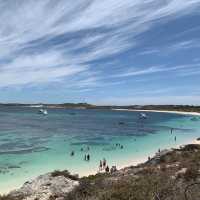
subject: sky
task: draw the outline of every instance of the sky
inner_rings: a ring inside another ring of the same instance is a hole
[[[142,104],[183,104],[200,105],[200,0],[74,0],[0,0],[0,102],[43,103],[86,102],[101,105],[110,104],[119,105]]]

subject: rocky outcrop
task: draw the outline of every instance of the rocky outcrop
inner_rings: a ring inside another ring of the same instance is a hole
[[[66,177],[61,175],[59,176],[52,176],[52,173],[48,173],[44,175],[42,175],[33,180],[29,182],[24,183],[24,184],[20,189],[10,192],[10,196],[19,198],[20,197],[24,200],[48,200],[50,199],[61,200],[71,191],[77,186],[79,185],[79,182],[75,180],[72,180]]]

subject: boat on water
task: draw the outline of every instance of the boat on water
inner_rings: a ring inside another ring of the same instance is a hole
[[[39,114],[47,115],[48,113],[49,112],[45,109],[40,109],[39,112]]]
[[[148,116],[144,113],[140,113],[140,119],[146,119],[147,117]]]

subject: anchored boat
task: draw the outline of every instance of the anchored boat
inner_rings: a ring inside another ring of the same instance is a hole
[[[147,117],[148,116],[144,113],[140,113],[140,118],[142,119],[146,119]]]
[[[45,109],[40,109],[39,112],[39,114],[47,115],[48,113],[49,112]]]

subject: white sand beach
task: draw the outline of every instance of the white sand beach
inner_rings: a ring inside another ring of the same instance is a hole
[[[124,111],[139,112],[152,112],[167,113],[172,113],[176,114],[187,115],[200,116],[200,113],[196,112],[192,112],[178,111],[163,110],[149,110],[135,109],[111,109],[113,110],[120,111]]]

